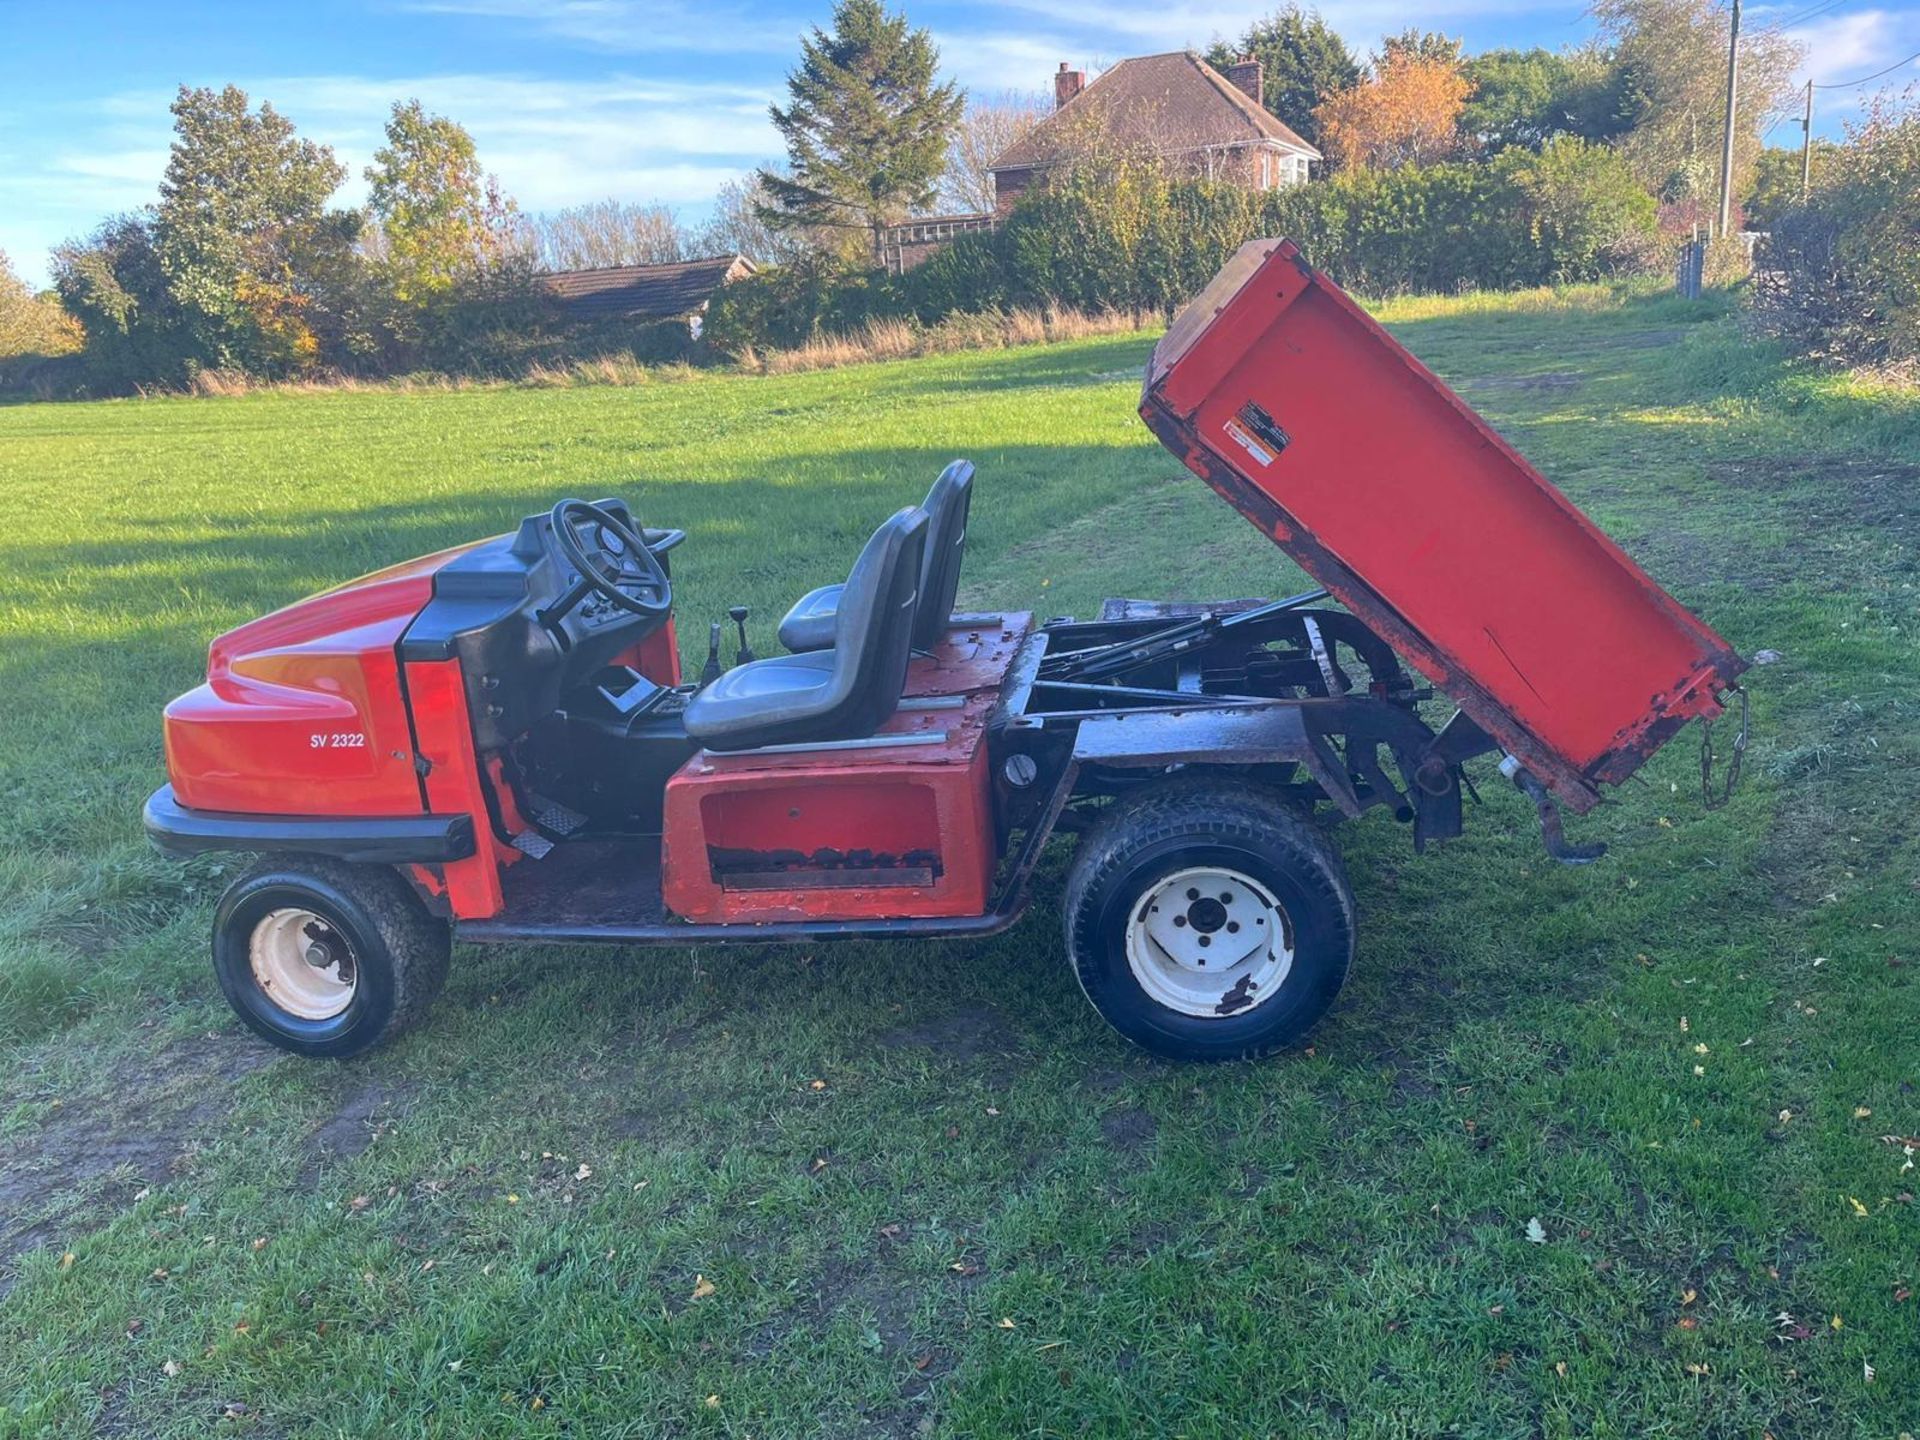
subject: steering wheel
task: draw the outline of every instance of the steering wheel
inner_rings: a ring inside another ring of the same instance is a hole
[[[671,583],[663,566],[635,528],[607,509],[579,499],[563,499],[550,512],[551,528],[562,553],[581,578],[569,596],[575,602],[589,589],[630,614],[652,617],[667,615],[672,605]],[[597,527],[603,548],[598,554],[583,542],[576,525],[589,522]],[[658,594],[658,599],[639,598],[622,588],[622,584],[644,586]],[[550,613],[559,614],[573,607],[565,600]]]

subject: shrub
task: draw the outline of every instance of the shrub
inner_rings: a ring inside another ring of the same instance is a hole
[[[1920,364],[1920,186],[1920,111],[1877,104],[1815,173],[1815,187],[1805,203],[1789,205],[1778,215],[1762,251],[1755,286],[1762,322],[1806,354],[1844,363],[1904,369]]]

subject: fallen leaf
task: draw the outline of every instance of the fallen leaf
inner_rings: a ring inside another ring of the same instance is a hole
[[[985,1110],[985,1114],[991,1117],[997,1117],[1002,1113],[997,1107],[989,1106]]]
[[[1693,1074],[1697,1077],[1703,1077],[1706,1072],[1704,1066],[1697,1064],[1693,1066]]]
[[[1679,1028],[1682,1033],[1687,1033],[1690,1029],[1690,1024],[1687,1016],[1683,1014],[1679,1019]]]
[[[1711,1373],[1710,1365],[1702,1363],[1690,1363],[1685,1366],[1686,1373],[1697,1378],[1704,1377]]]
[[[178,1376],[183,1371],[183,1366],[177,1360],[169,1359],[161,1367],[163,1375],[170,1377]]]
[[[349,1202],[349,1209],[353,1211],[362,1211],[372,1203],[367,1195],[356,1195]]]
[[[128,1320],[126,1328],[126,1333],[130,1336],[138,1334],[143,1328],[144,1323],[139,1317],[133,1317]]]
[[[150,1188],[143,1187],[134,1194],[132,1202],[137,1203],[144,1201],[150,1196],[151,1192]]]
[[[464,1363],[461,1359],[447,1363],[448,1372],[457,1373],[462,1369]]]
[[[1904,1303],[1911,1297],[1912,1293],[1911,1288],[1902,1285],[1893,1292],[1893,1298],[1896,1303]]]
[[[1874,1367],[1869,1363],[1863,1362],[1863,1379],[1864,1383],[1870,1384],[1874,1381],[1876,1372]]]
[[[1857,1216],[1864,1217],[1869,1215],[1868,1209],[1858,1198],[1847,1196],[1848,1202]]]
[[[1494,1370],[1503,1372],[1510,1368],[1513,1358],[1511,1352],[1503,1352],[1495,1357],[1493,1364]]]
[[[1007,1329],[1011,1329],[1015,1328],[1015,1322],[1009,1317],[1002,1317],[997,1323],[998,1328]]]
[[[543,1397],[535,1396],[531,1401],[529,1406],[530,1410],[538,1411],[544,1409],[546,1404]]]
[[[1830,1325],[1833,1330],[1838,1331],[1844,1328],[1844,1323],[1841,1315],[1835,1314],[1830,1321]]]
[[[1554,1368],[1557,1376],[1564,1378],[1568,1373],[1568,1367],[1565,1361],[1560,1361],[1555,1364]]]
[[[164,1281],[170,1278],[170,1273],[165,1267],[157,1267],[151,1273],[150,1278],[156,1281]]]
[[[1855,1108],[1853,1113],[1855,1119],[1863,1119],[1870,1118],[1874,1112],[1868,1107],[1860,1106]]]
[[[516,1193],[510,1193],[505,1198],[507,1204],[516,1205],[520,1202],[520,1196]]]
[[[1544,1226],[1538,1217],[1531,1217],[1527,1223],[1525,1230],[1525,1237],[1528,1242],[1536,1244],[1545,1244],[1548,1238]]]
[[[576,1181],[583,1181],[591,1178],[594,1172],[589,1164],[582,1162],[577,1168],[573,1176]]]
[[[1781,1109],[1778,1114],[1779,1122],[1783,1124],[1789,1123],[1793,1119],[1793,1114],[1790,1109]]]
[[[269,1241],[267,1237],[257,1237],[251,1241],[251,1249],[256,1252],[262,1250],[268,1245]]]
[[[1682,1302],[1683,1306],[1692,1305],[1697,1298],[1697,1290],[1690,1288],[1683,1290],[1682,1297]]]
[[[1699,1323],[1698,1318],[1691,1316],[1683,1316],[1677,1322],[1678,1328],[1688,1331],[1698,1330]]]
[[[58,1267],[63,1271],[70,1270],[76,1262],[77,1257],[74,1252],[68,1251],[62,1254]]]
[[[704,1402],[707,1408],[714,1409],[718,1409],[721,1404],[720,1398],[717,1393],[708,1395]]]
[[[1698,1042],[1693,1046],[1694,1053],[1704,1056],[1710,1053],[1709,1047],[1703,1042]]]
[[[694,1286],[690,1298],[696,1300],[707,1298],[716,1292],[716,1285],[701,1274],[697,1274]]]
[[[810,1084],[810,1088],[814,1091],[824,1091],[827,1087],[827,1082],[823,1079],[814,1079]]]
[[[923,1372],[929,1367],[933,1360],[932,1352],[928,1352],[917,1358],[913,1363],[915,1371]]]
[[[898,1223],[891,1223],[881,1226],[879,1232],[881,1237],[891,1239],[896,1238],[903,1233],[903,1227]]]
[[[241,1402],[227,1402],[223,1408],[223,1418],[231,1420],[243,1418],[250,1413],[247,1405]]]

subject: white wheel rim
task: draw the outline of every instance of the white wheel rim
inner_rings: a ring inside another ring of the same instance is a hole
[[[1245,874],[1225,867],[1205,866],[1179,870],[1151,886],[1136,902],[1125,933],[1127,959],[1136,981],[1153,1000],[1181,1014],[1211,1019],[1241,1015],[1273,998],[1289,976],[1294,957],[1292,928],[1283,907],[1267,888]]]
[[[268,913],[256,925],[249,940],[249,957],[253,978],[264,994],[279,1008],[300,1019],[314,1021],[328,1020],[342,1013],[351,1002],[356,986],[356,967],[346,936],[317,913],[301,908],[281,908]]]

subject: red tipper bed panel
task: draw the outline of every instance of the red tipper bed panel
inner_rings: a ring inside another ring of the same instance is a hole
[[[1581,811],[1598,801],[1598,783],[1620,783],[1688,719],[1720,714],[1718,694],[1746,665],[1727,643],[1678,604],[1447,387],[1284,240],[1246,244],[1154,348],[1141,413],[1160,439],[1566,801]]]

